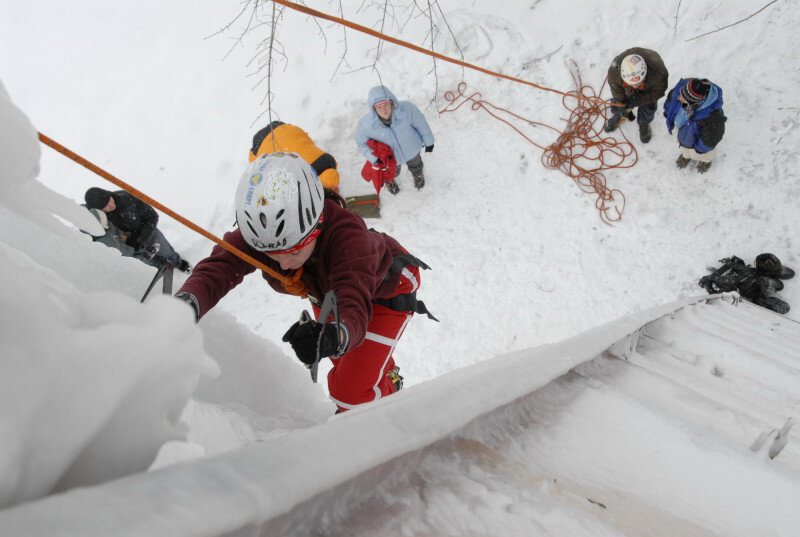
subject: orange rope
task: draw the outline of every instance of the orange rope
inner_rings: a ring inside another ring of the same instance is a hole
[[[350,21],[334,16],[285,0],[272,0],[273,2],[305,14],[340,24],[355,30],[380,39],[438,59],[487,74],[534,87],[541,90],[559,94],[565,97],[569,96],[608,106],[623,106],[618,104],[606,102],[598,97],[589,97],[581,95],[576,95],[571,92],[567,93],[554,89],[546,87],[521,79],[493,71],[453,58],[435,52],[384,34]]]
[[[302,268],[296,271],[293,276],[289,277],[282,275],[235,247],[225,242],[146,195],[80,156],[43,134],[37,133],[41,142],[105,179],[166,214],[185,226],[200,234],[257,268],[279,280],[288,292],[300,296],[308,296],[308,289],[300,279],[302,272]]]
[[[592,87],[582,85],[579,75],[572,75],[578,89],[565,94],[562,103],[571,112],[566,128],[562,131],[544,123],[533,121],[484,100],[478,91],[466,96],[466,82],[458,84],[457,93],[449,91],[443,95],[449,104],[438,113],[453,112],[470,101],[472,110],[482,109],[498,120],[509,126],[530,143],[543,151],[542,162],[546,167],[558,169],[573,179],[583,192],[597,194],[596,206],[603,221],[609,224],[620,220],[625,206],[625,196],[619,189],[608,189],[604,173],[607,169],[632,167],[637,161],[636,151],[628,141],[620,142],[612,137],[602,137],[600,130],[593,127],[598,117],[605,117],[605,107],[601,106],[602,101],[594,97]],[[524,122],[529,125],[545,127],[559,134],[556,142],[546,147],[535,142],[509,121],[500,116],[501,112]],[[623,165],[626,158],[630,155],[634,156],[633,162]],[[574,99],[574,106],[567,105],[569,99]]]

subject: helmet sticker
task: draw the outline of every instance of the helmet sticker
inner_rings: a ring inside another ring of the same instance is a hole
[[[267,182],[264,188],[264,194],[269,202],[276,202],[285,197],[287,202],[291,200],[290,195],[297,192],[297,183],[292,174],[288,173],[287,170],[281,168],[268,172]]]

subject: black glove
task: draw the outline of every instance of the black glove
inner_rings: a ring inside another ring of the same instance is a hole
[[[628,121],[632,122],[635,121],[636,117],[632,110],[628,109],[627,108],[625,115]]]
[[[431,146],[425,146],[425,152],[428,153],[432,152],[434,148],[434,144],[429,145]]]
[[[339,337],[337,326],[332,323],[321,323],[311,320],[305,321],[301,320],[293,324],[283,336],[281,341],[290,343],[298,358],[307,365],[313,364],[317,357],[317,342],[320,341],[320,357],[336,356],[339,352]],[[323,333],[320,340],[320,333]]]
[[[382,159],[376,159],[375,164],[379,166],[383,164],[384,163],[380,160]]]
[[[636,94],[631,94],[633,95],[628,96],[624,104],[628,108],[635,108],[641,106],[641,96]]]

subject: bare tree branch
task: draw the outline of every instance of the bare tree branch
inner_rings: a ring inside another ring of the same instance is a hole
[[[760,9],[749,16],[736,22],[717,29],[710,32],[705,33],[686,40],[684,41],[689,41],[694,40],[707,35],[721,31],[725,29],[733,26],[745,21],[751,18],[767,8],[779,0],[773,0],[765,5]]]
[[[678,0],[678,4],[677,5],[674,19],[675,21],[674,26],[673,37],[675,37],[676,36],[678,20],[679,11],[680,9],[682,0]]]

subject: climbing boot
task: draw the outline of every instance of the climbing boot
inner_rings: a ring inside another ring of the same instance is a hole
[[[711,166],[711,162],[704,162],[700,161],[702,162],[698,162],[697,171],[700,173],[705,173]]]
[[[605,124],[604,129],[606,133],[610,133],[616,130],[620,123],[622,118],[620,114],[616,114],[618,115],[613,115],[607,120]]]
[[[639,134],[641,142],[645,144],[651,140],[652,136],[652,132],[649,123],[644,125],[639,125]]]
[[[399,367],[397,366],[391,370],[387,372],[387,376],[393,383],[395,387],[395,393],[400,391],[403,386],[403,377],[399,373]]]
[[[681,169],[685,168],[690,162],[691,159],[686,158],[682,155],[680,156],[679,156],[676,162],[677,167]]]
[[[391,194],[396,195],[399,191],[399,185],[394,180],[392,181],[386,182],[384,185]]]
[[[418,190],[423,188],[425,184],[425,179],[423,174],[418,175],[420,176],[413,176],[414,185]]]

